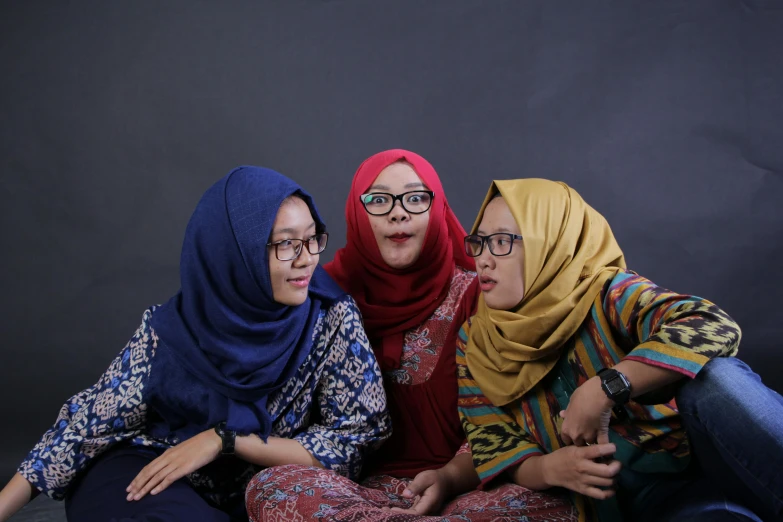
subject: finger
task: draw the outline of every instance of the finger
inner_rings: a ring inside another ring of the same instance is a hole
[[[561,410],[559,413],[559,416],[564,419],[566,418],[566,412],[565,410]]]
[[[162,481],[168,474],[174,470],[176,466],[173,463],[172,465],[165,467],[152,477],[150,479],[138,492],[134,494],[132,500],[136,501],[141,499]]]
[[[419,502],[412,506],[411,510],[416,513],[421,515],[425,515],[429,514],[437,508],[437,499],[433,493],[429,495],[425,493],[420,499]]]
[[[610,441],[608,431],[606,431],[600,430],[596,438],[597,443],[600,444],[608,444]]]
[[[418,514],[414,510],[419,501],[421,497],[416,496],[411,504],[410,508],[394,507],[390,508],[391,511],[398,512],[414,514]]]
[[[593,498],[601,500],[609,498],[615,495],[615,491],[611,489],[601,489],[594,487],[584,487],[580,492],[585,495]]]
[[[405,491],[403,492],[403,496],[407,498],[421,494],[434,484],[437,480],[437,473],[430,471],[424,471],[426,472],[419,473],[411,482],[407,484]]]
[[[582,447],[587,446],[585,439],[582,435],[578,435],[573,438],[573,443],[575,446]]]
[[[591,460],[584,460],[579,467],[579,471],[586,476],[590,476],[607,478],[611,478],[617,475],[621,468],[619,461],[614,461],[609,464],[605,464],[594,462]]]
[[[592,460],[598,459],[606,456],[613,455],[616,451],[616,447],[612,442],[607,444],[593,444],[583,449],[582,457]]]
[[[156,487],[151,490],[150,495],[156,495],[160,493],[170,486],[173,483],[181,478],[186,474],[184,469],[180,467],[181,468],[177,468],[170,473],[166,475],[163,479]]]
[[[587,475],[582,477],[583,483],[593,486],[601,487],[606,488],[611,488],[614,486],[615,482],[613,478],[606,478],[601,476],[593,475]]]
[[[126,489],[129,492],[135,492],[142,488],[148,481],[151,477],[158,473],[161,469],[169,464],[169,455],[163,454],[152,461],[143,468]]]
[[[562,432],[561,433],[561,438],[564,444],[564,445],[568,446],[569,445],[573,445],[574,443],[570,436],[566,433],[564,431]]]

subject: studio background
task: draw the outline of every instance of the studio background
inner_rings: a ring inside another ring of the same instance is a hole
[[[609,220],[631,268],[667,288],[712,299],[740,323],[744,332],[740,354],[774,389],[783,390],[781,258],[783,254],[783,1],[696,0],[668,1],[431,0],[141,1],[5,1],[0,2],[0,266],[2,281],[0,325],[0,422],[2,426],[0,479],[6,481],[69,396],[92,384],[133,334],[146,307],[164,301],[177,291],[179,253],[185,225],[203,190],[238,164],[273,167],[298,181],[313,194],[332,234],[324,263],[345,240],[344,205],[354,171],[365,157],[389,147],[411,148],[430,160],[441,176],[451,204],[465,227],[469,229],[492,178],[543,177],[568,182]]]

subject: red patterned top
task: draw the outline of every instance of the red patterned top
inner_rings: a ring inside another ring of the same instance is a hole
[[[427,381],[435,368],[442,350],[444,342],[451,326],[454,315],[464,292],[476,276],[474,272],[455,266],[450,284],[450,289],[448,295],[427,321],[415,328],[409,330],[405,333],[400,368],[384,372],[384,377],[389,380],[400,384],[419,384]]]

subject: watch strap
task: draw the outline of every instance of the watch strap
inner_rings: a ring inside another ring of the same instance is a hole
[[[233,455],[235,452],[236,431],[226,429],[226,422],[222,422],[215,426],[215,431],[220,436],[222,443],[221,454],[228,455]]]

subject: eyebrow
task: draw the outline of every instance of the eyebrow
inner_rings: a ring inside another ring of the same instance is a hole
[[[299,231],[298,230],[291,228],[282,228],[284,229],[274,230],[271,235],[273,236],[275,235],[287,233],[288,234],[295,234]],[[311,229],[315,227],[315,222],[313,222],[304,230],[306,231]]]
[[[492,233],[509,233],[513,234],[516,233],[512,231],[512,230],[505,227],[500,227],[494,232]],[[476,233],[480,235],[488,235],[483,230],[479,229],[478,229]]]
[[[404,185],[404,188],[408,189],[409,188],[417,188],[422,187],[420,188],[429,189],[424,183],[420,182],[407,183],[409,184]],[[383,190],[387,191],[392,190],[387,185],[374,184],[367,190]]]

